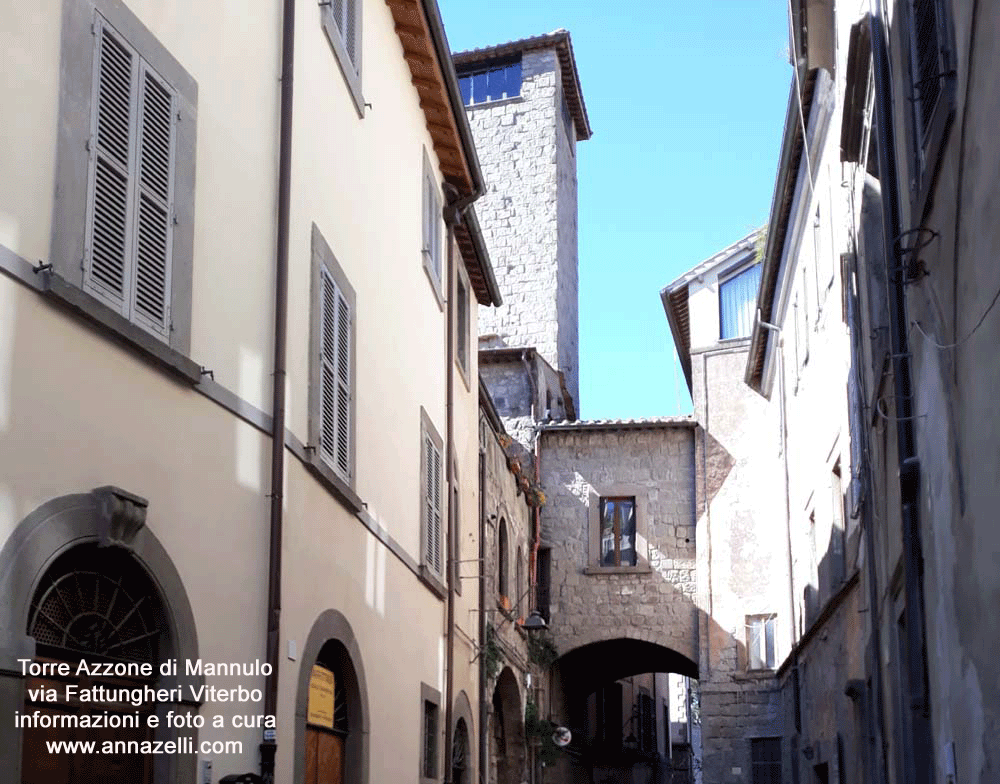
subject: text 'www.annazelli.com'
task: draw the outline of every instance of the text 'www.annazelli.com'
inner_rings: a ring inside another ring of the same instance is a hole
[[[151,740],[137,741],[107,740],[102,742],[92,741],[46,741],[46,747],[49,754],[102,754],[106,755],[165,754],[194,754],[196,746],[192,738],[184,737],[176,740],[164,741],[155,741]],[[242,754],[243,744],[239,741],[203,741],[196,745],[201,755]]]

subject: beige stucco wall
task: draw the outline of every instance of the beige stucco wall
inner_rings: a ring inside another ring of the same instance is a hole
[[[239,662],[264,657],[270,440],[206,397],[179,384],[86,325],[54,308],[27,287],[0,274],[0,543],[26,514],[51,497],[112,483],[150,499],[148,524],[174,561],[192,603],[203,659]],[[420,561],[420,408],[446,437],[446,318],[423,269],[421,254],[421,188],[425,151],[441,182],[423,113],[386,4],[364,2],[362,90],[370,106],[359,120],[314,5],[297,8],[288,334],[288,428],[307,444],[312,223],[320,228],[356,293],[356,489],[373,521],[386,530],[412,565]],[[199,84],[191,358],[213,371],[215,382],[265,413],[270,409],[280,40],[279,4],[233,6],[129,0],[128,6]],[[312,663],[287,658],[289,641],[302,646],[318,614],[333,607],[348,618],[364,658],[371,726],[370,781],[398,781],[417,776],[420,750],[420,683],[444,693],[446,605],[288,452],[286,459],[283,602],[279,710],[279,778],[291,779],[294,702],[299,669]],[[56,3],[0,14],[0,45],[12,62],[0,78],[0,99],[11,108],[0,165],[0,244],[27,260],[47,259],[52,223],[60,57],[60,6]],[[478,368],[472,351],[468,384],[454,372],[454,456],[460,483],[460,558],[478,556]],[[456,605],[455,694],[462,690],[476,706],[476,563],[463,564],[464,590]],[[204,730],[200,739],[242,739],[242,756],[214,758],[214,777],[256,769],[260,732]],[[203,713],[257,712],[230,704],[203,708]]]

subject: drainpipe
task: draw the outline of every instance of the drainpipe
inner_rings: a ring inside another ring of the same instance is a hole
[[[486,532],[486,453],[481,445],[479,456],[479,528],[478,561],[480,572],[478,583],[479,629],[480,652],[478,658],[479,675],[478,734],[478,768],[480,784],[487,784],[487,738],[485,730],[488,714],[486,698],[487,677],[486,668],[486,658],[483,649],[486,639],[486,616],[485,607],[486,599],[485,574],[486,554],[485,550]]]
[[[911,734],[908,744],[915,784],[932,784],[934,773],[926,666],[926,639],[924,623],[923,562],[919,515],[920,469],[913,424],[914,414],[907,327],[903,252],[899,240],[901,229],[892,107],[892,86],[887,42],[881,17],[877,12],[870,15],[874,78],[878,161],[883,193],[883,229],[886,247],[890,339],[894,395],[903,555],[904,560],[907,692]]]
[[[449,501],[449,527],[446,548],[447,627],[446,658],[445,751],[445,765],[444,784],[452,784],[452,767],[454,680],[455,611],[455,576],[458,554],[455,549],[453,526],[458,523],[454,516],[455,479],[452,458],[454,439],[454,310],[451,296],[456,284],[455,227],[462,218],[462,212],[480,195],[478,187],[464,197],[457,197],[457,191],[447,183],[445,189],[452,195],[444,209],[444,218],[447,229],[447,287],[445,293],[446,315],[446,436],[445,440],[447,497]]]
[[[277,226],[275,272],[275,304],[272,417],[272,439],[268,599],[266,645],[266,659],[272,670],[265,687],[264,715],[277,715],[281,593],[281,578],[285,428],[286,345],[288,294],[288,266],[293,90],[294,38],[294,0],[283,0]],[[266,783],[273,782],[277,744],[274,730],[264,730],[260,751],[260,774]]]
[[[445,441],[447,497],[449,502],[449,523],[446,551],[447,622],[446,663],[445,733],[444,784],[452,784],[452,765],[454,681],[455,610],[454,580],[457,554],[455,550],[454,527],[457,523],[454,503],[455,493],[452,454],[454,439],[454,392],[453,388],[454,374],[454,312],[452,294],[455,285],[454,230],[460,214],[450,203],[446,208],[444,217],[447,229],[447,286],[445,292],[446,320],[446,437]]]

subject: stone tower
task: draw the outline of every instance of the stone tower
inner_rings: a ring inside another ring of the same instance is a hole
[[[563,416],[579,409],[577,206],[576,142],[590,138],[591,134],[568,31],[557,32],[453,55],[487,187],[487,193],[475,204],[504,301],[500,308],[479,308],[479,349],[507,349],[533,349],[560,378],[561,393],[572,398],[559,408]],[[543,400],[537,419],[558,416]],[[529,410],[517,412],[497,401],[502,414],[530,416]],[[498,353],[492,365],[503,359]]]

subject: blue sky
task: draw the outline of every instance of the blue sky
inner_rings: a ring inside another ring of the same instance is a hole
[[[661,288],[687,269],[764,223],[769,212],[791,72],[788,61],[787,5],[779,0],[715,0],[711,2],[635,0],[623,4],[582,0],[438,0],[451,47],[457,51],[535,35],[562,27],[570,31],[594,138],[578,145],[580,296],[580,412],[583,418],[644,417],[691,412],[690,397],[674,356],[672,340],[659,297]]]

